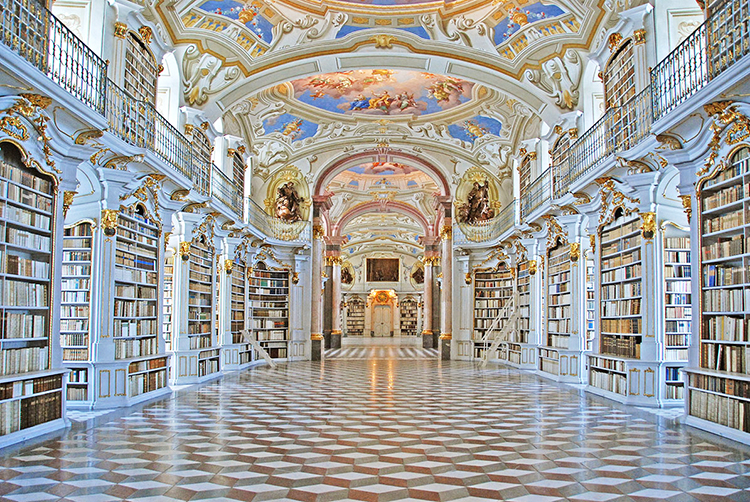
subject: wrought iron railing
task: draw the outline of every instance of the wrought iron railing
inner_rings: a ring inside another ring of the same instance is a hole
[[[750,0],[728,0],[714,7],[708,19],[664,59],[652,69],[651,76],[653,95],[653,119],[659,120],[705,86],[710,81],[725,71],[741,58],[750,52]]]
[[[517,203],[514,199],[510,204],[501,209],[497,219],[498,232],[498,236],[513,228],[517,222]]]
[[[211,165],[211,181],[210,185],[211,195],[216,198],[224,204],[240,217],[243,217],[243,193],[242,188],[237,186],[232,179],[220,170],[213,162]]]
[[[0,4],[0,17],[2,42],[75,97],[99,113],[104,113],[107,64],[37,0],[3,0]]]
[[[536,179],[531,183],[521,198],[521,219],[524,220],[546,201],[551,198],[551,188],[552,168],[545,171]]]

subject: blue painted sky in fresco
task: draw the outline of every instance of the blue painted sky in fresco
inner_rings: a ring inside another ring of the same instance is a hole
[[[555,5],[545,5],[541,3],[536,3],[531,5],[525,6],[521,9],[524,13],[529,12],[528,21],[530,24],[543,18],[540,16],[543,14],[545,19],[551,19],[567,13]],[[509,17],[504,17],[495,28],[494,41],[495,45],[501,45],[513,34],[520,30],[520,26],[512,23],[509,29]]]
[[[355,32],[369,29],[373,29],[369,27],[345,25],[337,34],[336,37],[338,39],[343,38],[348,35]],[[430,40],[429,35],[425,29],[421,27],[394,27],[394,29],[398,29],[403,31],[407,31],[416,35],[423,39]]]
[[[263,127],[266,133],[276,132],[283,133],[287,126],[289,124],[296,120],[301,120],[299,126],[299,130],[293,138],[293,141],[303,140],[303,139],[314,136],[318,128],[318,124],[313,123],[287,113],[285,113],[277,117],[265,120],[263,124]]]
[[[239,14],[237,10],[243,8],[243,3],[230,0],[209,0],[198,7],[207,12],[218,13],[217,9],[221,9],[221,15],[235,20],[239,20]],[[250,21],[245,25],[257,35],[265,42],[269,43],[273,40],[273,36],[272,32],[273,24],[260,14],[254,17],[256,23],[254,27]]]
[[[502,128],[501,122],[492,118],[481,116],[475,116],[468,120],[452,125],[448,125],[449,133],[455,138],[473,143],[478,138],[471,136],[468,124],[465,122],[472,122],[484,130],[481,134],[486,135],[490,134],[498,136]]]

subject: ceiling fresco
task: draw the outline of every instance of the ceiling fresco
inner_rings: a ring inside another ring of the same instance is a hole
[[[419,172],[419,170],[410,166],[401,163],[383,162],[375,162],[371,163],[367,163],[347,169],[349,172],[361,175],[389,176],[396,175],[406,175],[415,172]]]
[[[507,41],[511,36],[527,25],[545,19],[552,19],[567,13],[556,5],[546,5],[538,2],[521,8],[517,7],[511,8],[507,16],[501,19],[495,28],[494,37],[494,41],[496,45],[500,45]]]
[[[260,9],[262,5],[259,1],[251,2],[242,2],[230,0],[210,0],[199,5],[199,8],[206,12],[224,16],[237,21],[243,24],[262,40],[267,43],[273,42],[273,24],[261,14]]]
[[[474,83],[461,79],[423,72],[377,69],[375,70],[358,70],[317,75],[297,80],[291,82],[296,98],[305,103],[330,112],[345,114],[392,115],[409,114],[419,116],[449,110],[471,100]]]
[[[282,115],[267,119],[263,123],[263,128],[266,134],[279,133],[283,136],[290,138],[293,142],[314,136],[318,129],[319,125],[287,113],[280,114]]]
[[[489,135],[499,136],[502,126],[501,122],[497,119],[481,116],[477,116],[463,121],[459,123],[447,126],[452,137],[473,143],[480,138]]]

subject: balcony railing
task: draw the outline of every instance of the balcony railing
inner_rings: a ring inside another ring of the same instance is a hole
[[[300,221],[291,223],[281,219],[270,215],[251,198],[247,198],[247,222],[267,235],[282,241],[311,242],[311,225],[309,221]]]
[[[3,0],[0,4],[0,18],[2,43],[19,55],[72,95],[99,113],[104,114],[105,101],[107,65],[60,21],[55,17],[37,0]]]
[[[224,173],[213,163],[211,166],[211,195],[216,198],[233,211],[238,217],[243,217],[243,190],[235,184],[233,180]]]
[[[750,0],[728,0],[715,7],[708,19],[663,60],[652,69],[651,76],[653,95],[653,119],[659,120],[705,86],[710,81],[725,71],[750,51]]]
[[[503,234],[507,231],[514,227],[517,221],[517,203],[514,199],[512,203],[501,209],[500,213],[499,213],[497,222],[498,226],[498,236]]]
[[[521,220],[525,219],[545,202],[551,198],[551,188],[552,170],[550,167],[535,180],[530,184],[528,188],[522,196],[521,201]]]

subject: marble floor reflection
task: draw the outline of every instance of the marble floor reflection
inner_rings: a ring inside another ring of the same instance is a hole
[[[301,362],[272,368],[260,367],[178,393],[173,397],[76,425],[58,437],[0,452],[0,499],[18,502],[56,500],[85,501],[285,500],[320,501],[348,499],[370,501],[411,500],[615,501],[626,500],[712,501],[721,500],[750,501],[750,449],[637,410],[630,410],[520,371],[494,365],[483,369],[472,363],[398,357],[367,359],[331,359],[323,363]]]

